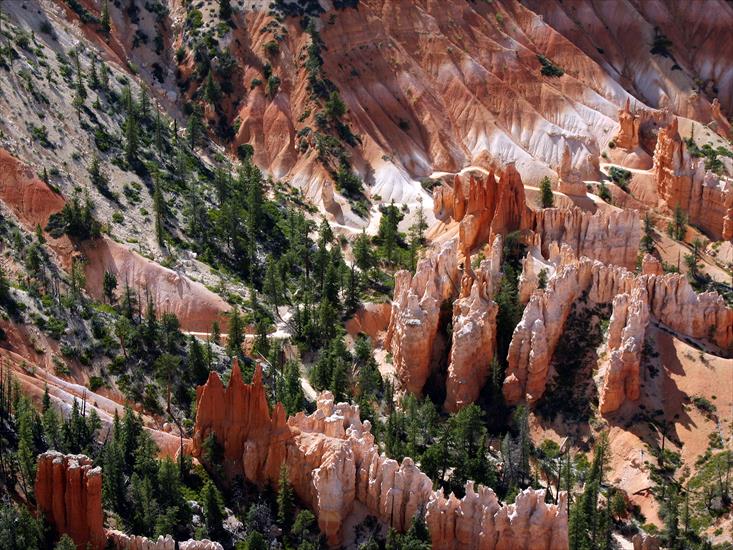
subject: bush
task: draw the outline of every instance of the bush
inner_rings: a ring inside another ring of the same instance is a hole
[[[543,76],[554,77],[560,77],[564,75],[564,70],[555,64],[545,56],[538,54],[537,58],[541,65],[541,73]]]

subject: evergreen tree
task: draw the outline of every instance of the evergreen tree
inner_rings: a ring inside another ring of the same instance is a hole
[[[155,231],[158,244],[162,246],[164,245],[164,230],[165,208],[165,202],[160,183],[159,178],[157,175],[154,179],[154,188],[153,203],[155,222]]]
[[[187,130],[189,141],[189,146],[192,150],[197,146],[201,138],[201,134],[203,129],[203,117],[200,106],[194,105],[187,121]]]
[[[540,184],[540,188],[541,204],[543,208],[552,208],[554,205],[554,196],[552,190],[551,182],[548,176],[542,178]]]
[[[213,73],[210,69],[204,84],[203,95],[204,100],[211,105],[215,106],[218,101],[219,97],[219,89],[217,84],[213,77]]]
[[[104,0],[101,13],[100,22],[102,32],[107,39],[108,40],[111,28],[109,11],[108,0]]]
[[[277,506],[277,522],[287,531],[290,527],[292,523],[294,511],[294,496],[293,489],[289,482],[287,465],[282,464],[280,469],[278,485]]]
[[[198,339],[193,336],[189,336],[188,370],[192,380],[195,385],[201,385],[205,383],[209,374],[209,369],[206,362],[204,351]]]
[[[117,286],[117,279],[115,274],[109,271],[105,270],[103,278],[103,293],[108,303],[112,304],[114,300],[114,292]]]
[[[77,549],[76,545],[69,535],[63,534],[58,543],[54,546],[54,550],[75,550]]]
[[[219,0],[219,15],[222,21],[229,21],[232,16],[232,9],[230,0]]]
[[[285,365],[284,381],[283,388],[281,392],[281,400],[285,408],[288,415],[293,415],[302,409],[304,398],[304,394],[300,379],[300,368],[298,363],[293,360],[288,360]]]
[[[235,305],[230,313],[229,327],[227,341],[227,351],[230,357],[240,356],[242,352],[242,346],[244,342],[244,321],[241,316],[238,308]]]
[[[201,496],[203,503],[203,507],[206,531],[209,537],[213,540],[217,540],[222,530],[222,522],[224,518],[221,502],[221,498],[219,492],[212,482],[209,479],[205,484],[201,492]]]
[[[646,213],[644,220],[643,235],[641,241],[641,247],[644,252],[651,254],[655,251],[654,232],[654,228],[652,219],[649,213]]]
[[[369,237],[366,234],[364,229],[362,232],[355,240],[353,246],[353,252],[356,263],[360,270],[365,272],[374,266],[374,258]]]

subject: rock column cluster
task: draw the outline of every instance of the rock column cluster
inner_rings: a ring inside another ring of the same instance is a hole
[[[103,525],[101,468],[92,466],[92,460],[83,455],[67,455],[54,451],[48,451],[38,456],[35,492],[39,512],[43,513],[58,534],[68,534],[80,549],[102,550],[105,546],[106,538]]]

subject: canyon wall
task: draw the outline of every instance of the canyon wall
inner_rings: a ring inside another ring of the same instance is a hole
[[[660,129],[654,155],[653,173],[656,179],[658,195],[664,206],[671,210],[679,206],[685,211],[691,224],[699,227],[712,238],[716,240],[733,240],[733,179],[726,176],[720,176],[705,169],[705,159],[693,157],[679,134],[677,121],[675,117],[671,124],[665,128]]]
[[[54,451],[48,451],[38,456],[35,492],[39,512],[43,513],[58,534],[68,534],[80,550],[86,549],[99,550],[105,549],[106,539],[103,524],[101,468],[92,466],[92,460],[83,455],[67,455]]]
[[[511,405],[524,401],[532,405],[543,395],[548,378],[550,362],[574,302],[585,292],[590,304],[614,304],[615,317],[610,335],[611,365],[607,368],[601,398],[606,413],[615,410],[623,400],[638,398],[638,364],[643,343],[643,332],[650,316],[680,336],[696,339],[724,357],[733,356],[733,311],[719,294],[710,292],[697,293],[684,276],[677,274],[660,274],[648,261],[643,275],[636,275],[620,266],[608,265],[584,257],[577,259],[570,248],[564,244],[555,273],[549,280],[545,289],[534,291],[514,332],[507,357],[508,366],[503,387],[504,399]]]

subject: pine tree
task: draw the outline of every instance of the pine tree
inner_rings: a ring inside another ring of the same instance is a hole
[[[100,21],[102,33],[104,34],[108,41],[111,28],[109,10],[108,4],[108,0],[104,0],[101,13]]]
[[[289,482],[287,465],[282,464],[280,469],[278,485],[277,506],[277,519],[279,524],[287,531],[291,527],[294,511],[294,496],[293,489]]]
[[[554,196],[552,190],[550,178],[546,176],[541,179],[540,186],[541,204],[543,208],[552,208],[554,205]]]
[[[293,415],[302,409],[304,398],[304,394],[300,379],[300,368],[298,363],[293,360],[289,360],[285,365],[284,381],[281,400],[289,416]]]
[[[221,503],[221,498],[217,489],[211,481],[207,481],[201,492],[205,521],[205,525],[208,537],[216,541],[222,530],[222,522],[224,518]]]
[[[645,214],[644,222],[643,235],[641,241],[641,247],[644,252],[651,254],[655,251],[654,232],[654,228],[652,219],[649,213]]]
[[[209,374],[209,370],[206,361],[204,351],[198,339],[190,335],[189,344],[188,369],[193,383],[197,385],[201,385],[205,383]]]
[[[98,74],[97,69],[97,60],[96,55],[92,55],[91,60],[91,64],[89,77],[89,84],[92,89],[95,90],[99,89],[100,83]]]
[[[232,16],[232,9],[230,0],[219,0],[219,9],[220,7],[219,14],[221,20],[225,21],[229,21]]]
[[[210,69],[204,84],[203,95],[204,100],[211,105],[215,106],[219,98],[219,89],[217,84],[213,77],[213,73]]]
[[[242,352],[242,346],[244,342],[244,322],[240,314],[239,310],[236,306],[231,310],[227,342],[227,351],[230,357],[234,357],[240,355]]]
[[[71,537],[67,534],[63,534],[58,543],[54,546],[54,550],[76,550],[77,548],[75,543]]]
[[[161,188],[159,177],[154,177],[154,188],[153,203],[155,222],[155,230],[157,242],[160,246],[164,246],[164,232],[165,206],[165,200]]]
[[[103,293],[108,303],[112,304],[114,300],[114,292],[117,287],[117,278],[115,274],[109,271],[105,270],[103,278]]]

